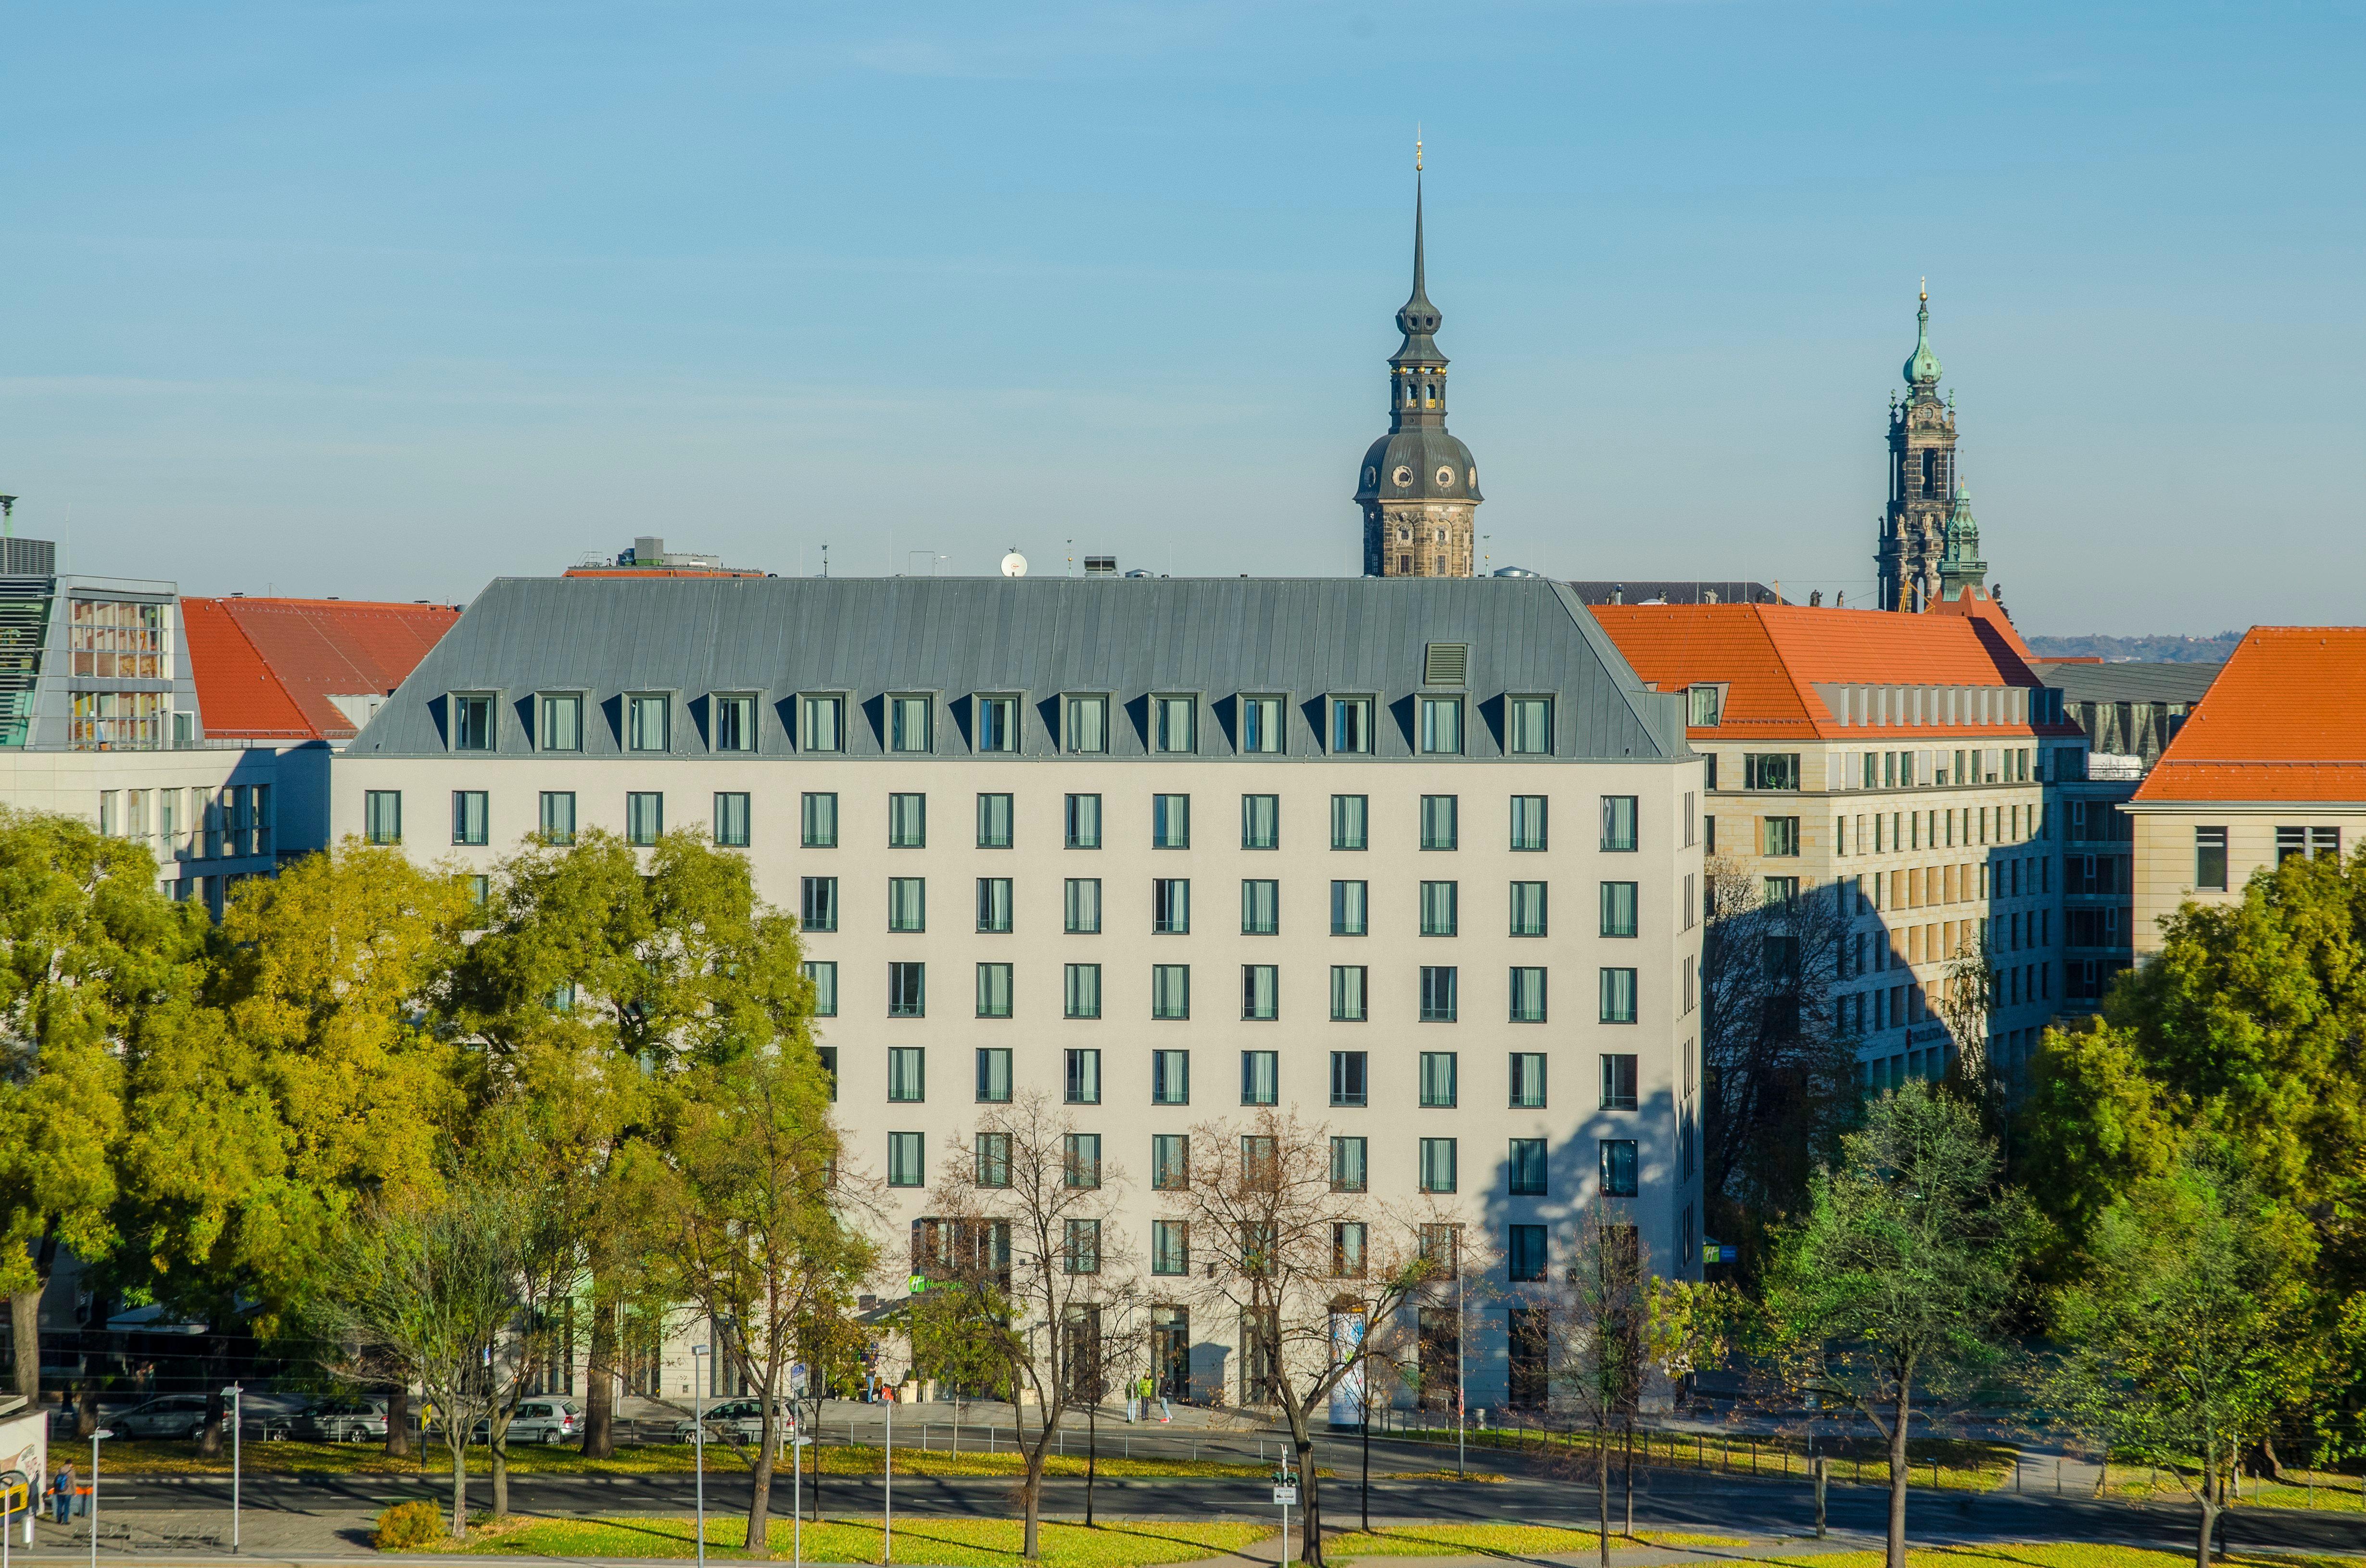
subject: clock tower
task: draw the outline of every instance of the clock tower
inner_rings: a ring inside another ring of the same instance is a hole
[[[1918,343],[1903,369],[1908,392],[1902,402],[1893,396],[1888,434],[1891,459],[1889,493],[1877,549],[1880,609],[1919,611],[1941,595],[1949,521],[1957,484],[1955,412],[1938,392],[1941,366],[1929,342],[1927,286],[1918,309]]]
[[[1425,294],[1420,152],[1417,143],[1415,230],[1412,294],[1395,316],[1403,341],[1390,360],[1391,429],[1365,453],[1355,496],[1364,520],[1364,576],[1474,576],[1474,513],[1481,500],[1475,464],[1466,446],[1446,430],[1447,360],[1433,340],[1442,316]]]

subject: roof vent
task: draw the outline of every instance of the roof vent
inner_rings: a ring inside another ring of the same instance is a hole
[[[1087,555],[1084,563],[1086,576],[1114,576],[1117,572],[1117,558],[1112,555]]]
[[[1424,684],[1430,686],[1461,687],[1467,684],[1469,645],[1461,643],[1432,643],[1425,646]]]

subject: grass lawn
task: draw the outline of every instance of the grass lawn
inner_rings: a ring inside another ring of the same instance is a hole
[[[1594,1551],[1598,1541],[1594,1531],[1539,1526],[1440,1524],[1406,1526],[1369,1532],[1346,1532],[1326,1536],[1325,1555],[1344,1559],[1376,1557],[1476,1555],[1518,1557]],[[1665,1547],[1732,1547],[1746,1544],[1741,1538],[1660,1530],[1642,1530],[1632,1540]],[[1614,1533],[1611,1543],[1614,1550],[1629,1543],[1629,1539]]]
[[[2300,1471],[2287,1466],[2286,1474],[2294,1479],[2284,1483],[2246,1477],[2239,1483],[2239,1497],[2235,1507],[2254,1506],[2359,1513],[2366,1510],[2366,1498],[2361,1498],[2360,1476]],[[2178,1501],[2191,1497],[2187,1488],[2163,1468],[2122,1461],[2113,1462],[2106,1478],[2108,1495],[2133,1501],[2152,1498]],[[2198,1473],[2188,1466],[2189,1477]]]
[[[1908,1568],[2191,1568],[2192,1552],[2096,1543],[2060,1543],[1969,1547],[1910,1548]],[[2338,1556],[2233,1551],[2218,1561],[2234,1568],[2358,1568],[2366,1559]],[[1881,1568],[1884,1559],[1879,1551],[1824,1554],[1807,1558],[1761,1560],[1816,1568]]]
[[[1807,1477],[1811,1470],[1804,1438],[1789,1437],[1638,1432],[1635,1436],[1637,1466],[1696,1470],[1741,1475]],[[2011,1486],[2015,1450],[2007,1444],[1950,1438],[1911,1438],[1909,1445],[1910,1486],[1983,1492]],[[1887,1484],[1886,1451],[1875,1438],[1852,1437],[1823,1439],[1818,1450],[1830,1461],[1829,1474],[1835,1484]],[[1469,1447],[1518,1450],[1538,1454],[1592,1450],[1592,1433],[1512,1428],[1471,1428],[1464,1434]],[[1451,1428],[1432,1428],[1389,1434],[1393,1438],[1452,1446],[1456,1437]],[[1614,1463],[1624,1463],[1619,1436],[1613,1432],[1609,1445]]]
[[[1092,1528],[1046,1521],[1041,1527],[1042,1562],[1048,1568],[1144,1568],[1148,1565],[1196,1561],[1241,1550],[1275,1533],[1271,1525],[1243,1523],[1111,1522]],[[692,1519],[675,1518],[519,1521],[474,1532],[465,1551],[471,1553],[689,1559],[695,1551]],[[921,1518],[895,1525],[894,1547],[896,1562],[947,1568],[997,1568],[1020,1562],[1024,1527],[1020,1521]],[[883,1528],[877,1518],[856,1518],[805,1527],[804,1549],[806,1561],[873,1563],[883,1562]],[[745,1519],[709,1517],[706,1533],[709,1556],[744,1557]],[[771,1550],[784,1561],[790,1551],[792,1521],[774,1519],[771,1528]]]
[[[248,1443],[241,1461],[247,1473],[448,1473],[448,1453],[437,1443],[409,1461],[388,1460],[377,1444],[324,1444],[287,1441]],[[511,1448],[508,1464],[513,1474],[688,1474],[694,1469],[694,1449],[689,1445],[620,1446],[612,1459],[587,1460],[570,1445],[531,1444]],[[107,1444],[105,1470],[111,1473],[225,1473],[231,1465],[227,1449],[219,1458],[204,1458],[191,1442],[124,1440]],[[898,1445],[895,1473],[917,1476],[1016,1476],[1022,1470],[1019,1456],[1006,1447],[999,1452],[930,1450]],[[1161,1476],[1263,1477],[1272,1473],[1270,1463],[1172,1458],[1125,1459],[1104,1451],[1095,1467],[1098,1475],[1114,1479]],[[879,1446],[827,1444],[818,1449],[824,1475],[877,1474],[883,1470],[884,1451]],[[708,1445],[705,1461],[710,1471],[746,1471],[749,1457],[726,1445]],[[1073,1451],[1047,1460],[1048,1476],[1083,1477],[1087,1460]],[[490,1449],[473,1446],[467,1452],[471,1478],[489,1476],[492,1466]],[[778,1469],[784,1477],[790,1466],[784,1454]],[[808,1448],[805,1462],[812,1463],[816,1450]]]

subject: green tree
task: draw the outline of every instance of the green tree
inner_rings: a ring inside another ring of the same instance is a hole
[[[116,1240],[117,1162],[124,1130],[124,1055],[155,1011],[193,991],[202,972],[203,911],[171,902],[157,892],[155,862],[140,844],[104,837],[80,819],[0,807],[0,1286],[12,1308],[17,1393],[39,1394],[39,1305],[62,1247],[91,1264],[104,1261]]]
[[[2000,1186],[1997,1153],[1971,1108],[1912,1081],[1873,1104],[1863,1129],[1843,1137],[1840,1159],[1814,1179],[1807,1216],[1779,1233],[1763,1309],[1783,1374],[1793,1387],[1855,1409],[1871,1422],[1887,1442],[1890,1480],[1887,1550],[1888,1568],[1904,1568],[1908,1443],[1915,1393],[1944,1395],[1972,1385],[2001,1358],[2000,1343],[2036,1227],[2034,1213],[2019,1192]]]
[[[2164,1464],[2200,1505],[2196,1568],[2209,1568],[2211,1539],[2228,1479],[2243,1449],[2262,1437],[2275,1410],[2293,1397],[2312,1361],[2298,1340],[2311,1333],[2304,1270],[2315,1243],[2305,1223],[2196,1145],[2168,1173],[2144,1179],[2097,1217],[2076,1279],[2054,1296],[2054,1323],[2067,1348],[2056,1380],[2062,1400],[2104,1436],[2111,1450]],[[2181,1466],[2190,1460],[2200,1472],[2190,1481]]]
[[[2034,1177],[2034,1199],[2051,1223],[2042,1259],[2046,1277],[2066,1278],[2075,1268],[2076,1251],[2102,1213],[2136,1183],[2171,1169],[2177,1160],[2180,1120],[2176,1100],[2149,1072],[2133,1031],[2097,1022],[2079,1030],[2049,1029],[2029,1065],[2029,1080],[2017,1111],[2014,1168]]]

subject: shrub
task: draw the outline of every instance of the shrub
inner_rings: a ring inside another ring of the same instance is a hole
[[[395,1505],[383,1512],[377,1521],[372,1544],[379,1551],[408,1551],[435,1546],[448,1540],[448,1530],[445,1513],[437,1504],[421,1499]]]

